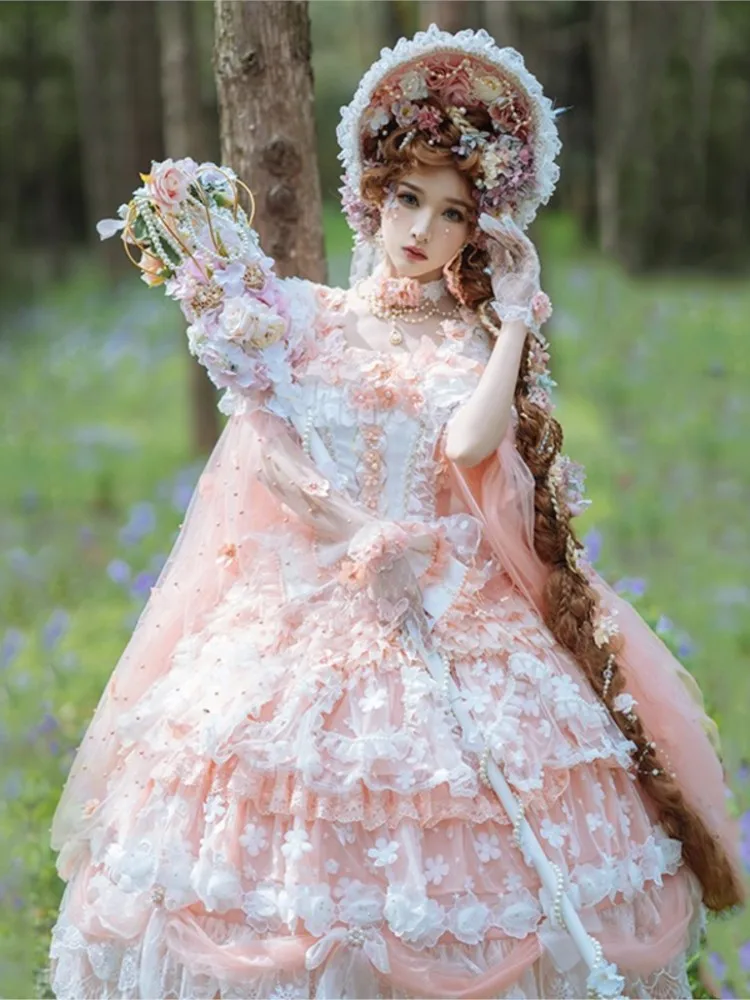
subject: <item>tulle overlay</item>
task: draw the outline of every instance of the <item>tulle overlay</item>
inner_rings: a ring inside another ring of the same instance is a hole
[[[587,971],[546,912],[539,878],[513,842],[510,822],[497,797],[478,780],[479,755],[486,739],[550,860],[559,865],[584,923],[625,977],[627,997],[689,997],[684,958],[695,947],[703,918],[700,885],[681,860],[681,843],[666,836],[632,773],[629,744],[491,548],[470,508],[449,509],[440,433],[448,414],[473,386],[489,349],[478,330],[440,348],[424,343],[420,365],[376,355],[356,363],[324,312],[303,371],[312,416],[352,493],[385,518],[416,518],[442,525],[452,543],[451,558],[425,582],[426,602],[432,609],[430,641],[445,655],[474,728],[462,732],[439,685],[399,635],[380,626],[367,591],[347,589],[308,533],[295,525],[246,470],[254,468],[253,415],[237,408],[201,480],[181,535],[79,750],[52,828],[60,874],[67,882],[51,947],[53,988],[57,997],[585,997]],[[361,472],[364,450],[372,449],[376,425],[381,474],[373,481]]]

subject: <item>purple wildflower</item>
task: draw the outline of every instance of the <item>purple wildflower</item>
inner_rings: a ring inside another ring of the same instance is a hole
[[[740,964],[744,972],[750,972],[750,940],[749,940],[740,946],[738,954],[739,954]]]
[[[692,655],[695,650],[695,645],[688,636],[683,636],[678,647],[678,657],[684,658]]]
[[[26,642],[26,638],[22,632],[16,628],[9,628],[4,635],[2,643],[0,646],[0,669],[5,669],[10,666],[17,657],[23,648]]]
[[[58,643],[69,627],[70,618],[67,612],[61,609],[56,609],[50,616],[43,628],[42,633],[42,641],[46,649],[52,649]]]
[[[121,543],[128,546],[136,544],[153,531],[156,523],[156,516],[153,504],[146,502],[142,502],[134,505],[131,509],[128,522],[120,531],[119,535]]]
[[[711,952],[709,955],[709,963],[714,974],[718,979],[723,980],[727,971],[727,966],[725,961],[719,953],[715,952]]]
[[[3,796],[9,800],[18,798],[23,788],[23,780],[19,769],[14,769],[6,778],[3,788]]]
[[[668,632],[674,628],[673,624],[669,618],[662,614],[659,618],[656,624],[655,631],[659,634],[663,634]]]
[[[138,574],[131,586],[130,592],[133,597],[137,597],[143,599],[148,597],[152,588],[156,581],[156,574],[145,571]]]
[[[37,728],[37,732],[41,735],[54,731],[58,728],[59,724],[57,719],[51,713],[47,712],[43,717]]]
[[[123,585],[129,582],[131,575],[131,568],[128,563],[121,559],[114,559],[108,564],[106,572],[110,579],[117,584]]]
[[[174,486],[171,499],[172,505],[177,512],[181,514],[186,511],[194,490],[193,484],[183,480],[179,480]]]
[[[645,579],[633,577],[623,577],[615,584],[614,588],[617,593],[629,593],[637,597],[643,596],[647,587]]]
[[[591,529],[586,535],[583,540],[588,561],[592,564],[595,564],[601,553],[602,537],[601,532],[596,529]]]

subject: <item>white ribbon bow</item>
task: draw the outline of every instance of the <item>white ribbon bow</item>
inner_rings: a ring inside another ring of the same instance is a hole
[[[332,950],[346,941],[350,941],[352,946],[361,950],[380,973],[386,974],[390,972],[390,967],[386,942],[381,932],[372,926],[365,928],[360,927],[350,928],[338,926],[333,928],[324,936],[311,945],[307,950],[305,958],[305,965],[308,970],[315,969],[328,957]]]

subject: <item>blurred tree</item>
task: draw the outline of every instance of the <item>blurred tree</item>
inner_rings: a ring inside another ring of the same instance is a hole
[[[199,76],[195,71],[197,60],[195,5],[189,0],[159,0],[159,33],[161,53],[161,94],[163,110],[165,155],[175,159],[189,155],[200,163],[211,158],[213,148],[209,126],[202,111]],[[190,356],[190,394],[193,449],[199,454],[210,452],[217,441],[220,427],[216,392],[203,367]]]
[[[112,217],[122,198],[116,193],[114,165],[117,153],[110,130],[109,108],[104,83],[107,77],[107,55],[109,48],[106,35],[108,4],[86,0],[69,4],[72,27],[72,51],[75,74],[78,123],[81,147],[82,168],[86,215],[85,233],[87,238],[113,274],[121,273],[124,267],[122,250],[111,240],[100,245],[95,228],[96,221],[106,217]]]
[[[109,5],[109,50],[111,55],[107,74],[102,82],[108,91],[108,135],[116,154],[113,160],[114,182],[117,187],[117,204],[127,199],[138,183],[139,172],[148,173],[151,161],[163,159],[162,110],[159,89],[154,87],[155,74],[159,65],[159,35],[155,0],[117,0]]]
[[[128,263],[115,241],[99,243],[95,228],[96,220],[113,216],[119,204],[126,200],[137,185],[139,172],[148,172],[151,160],[163,158],[161,103],[158,88],[154,93],[152,74],[160,62],[155,0],[81,0],[69,5],[72,26],[74,63],[84,188],[87,209],[86,234],[114,276],[120,275]]]
[[[484,23],[487,30],[500,47],[517,47],[517,13],[518,3],[513,0],[484,0]]]
[[[322,224],[322,209],[314,130],[310,29],[307,0],[266,0],[262,3],[216,0],[215,68],[220,111],[222,157],[252,189],[258,208],[255,224],[266,252],[275,259],[279,275],[297,275],[324,282],[326,273]]]
[[[421,25],[426,29],[432,21],[445,31],[456,32],[466,28],[472,28],[477,29],[483,26],[483,4],[477,0],[419,0],[419,9]]]
[[[377,8],[381,13],[382,37],[382,45],[393,47],[400,37],[409,37],[415,33],[419,26],[418,21],[418,4],[411,0],[384,0]]]

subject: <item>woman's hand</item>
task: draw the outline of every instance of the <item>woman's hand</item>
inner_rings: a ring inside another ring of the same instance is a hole
[[[486,236],[486,246],[490,258],[491,276],[494,298],[492,306],[498,317],[505,322],[520,320],[531,332],[538,333],[540,325],[548,319],[552,309],[548,296],[540,288],[540,260],[534,245],[507,213],[499,220],[483,212],[478,221],[479,226]]]

